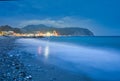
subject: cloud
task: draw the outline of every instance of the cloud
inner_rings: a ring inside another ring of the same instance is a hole
[[[50,18],[42,19],[38,19],[28,20],[24,20],[18,25],[20,26],[24,26],[34,24],[32,25],[44,24],[49,26],[60,27],[79,27],[88,28],[86,27],[91,26],[93,21],[89,19],[79,19],[72,17],[61,17],[63,18],[55,19]]]

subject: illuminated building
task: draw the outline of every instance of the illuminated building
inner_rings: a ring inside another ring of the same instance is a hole
[[[1,31],[0,35],[1,35],[4,36],[2,35],[9,36],[13,36],[14,35],[14,31]]]
[[[45,36],[49,37],[52,36],[59,36],[57,32],[56,31],[50,32],[49,31],[45,33],[43,33],[39,31],[35,33],[16,33],[13,31],[1,31],[0,34],[0,36],[13,36],[22,37],[20,36],[25,37],[32,37],[36,36],[34,37]]]
[[[53,36],[58,36],[58,33],[55,31],[53,31]]]

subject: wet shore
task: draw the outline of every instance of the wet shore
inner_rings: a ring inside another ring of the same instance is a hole
[[[43,59],[42,57],[38,59],[34,55],[34,54],[29,53],[23,49],[25,49],[25,47],[20,44],[16,43],[15,41],[21,38],[9,37],[0,37],[0,81],[80,81],[78,80],[86,81],[90,81],[90,78],[86,77],[88,76],[82,75],[77,75],[75,74],[60,68],[53,65],[48,62],[43,61],[45,60],[40,60]]]
[[[53,60],[58,58],[53,58],[51,57],[52,60],[46,59],[45,59],[43,55],[45,53],[41,53],[41,55],[38,54],[37,51],[39,49],[33,46],[36,45],[34,41],[29,41],[29,39],[27,39],[23,38],[27,41],[25,42],[25,41],[22,41],[22,39],[19,40],[18,38],[18,41],[15,43],[19,46],[14,50],[18,50],[18,56],[20,56],[20,60],[25,66],[28,70],[29,73],[31,74],[34,81],[91,81],[91,78],[90,78],[84,74],[80,73],[82,74],[77,74],[73,72],[71,72],[69,71],[56,66],[57,65],[55,65],[51,63],[52,61],[55,62],[58,60]],[[45,44],[41,42],[43,45],[43,47],[45,47],[47,43],[45,43]],[[31,42],[29,43],[34,45],[29,45],[26,42],[27,42]],[[12,51],[11,54],[14,54],[12,53],[16,51]],[[63,66],[62,64],[59,65]],[[59,61],[63,62],[60,60],[59,60]],[[34,52],[29,52],[32,51]]]

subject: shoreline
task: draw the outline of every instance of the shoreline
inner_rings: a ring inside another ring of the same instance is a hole
[[[14,41],[20,38],[12,37],[14,38],[8,37],[10,38],[6,37],[2,39],[1,39],[0,43],[2,43],[2,45],[0,45],[5,47],[5,49],[0,48],[1,51],[0,52],[3,56],[0,57],[3,61],[0,60],[0,63],[4,63],[5,65],[0,66],[0,69],[2,69],[2,71],[0,75],[0,80],[4,80],[8,81],[12,80],[13,81],[26,81],[24,80],[31,81],[69,81],[82,80],[84,81],[89,80],[86,76],[82,75],[77,75],[75,74],[60,68],[51,64],[44,63],[44,61],[33,58],[32,59],[32,54],[27,53],[17,49],[16,42],[14,45]],[[19,53],[20,53],[20,55],[15,55]],[[2,53],[2,51],[4,52],[5,50],[5,53]],[[1,67],[5,66],[4,67],[4,68]],[[5,78],[2,77],[4,76]],[[4,61],[5,60],[7,61]],[[5,68],[7,69],[4,69]]]
[[[1,44],[0,49],[0,70],[1,68],[0,75],[0,81],[23,81],[27,80],[28,81],[32,81],[32,76],[27,73],[27,71],[23,64],[24,63],[22,63],[17,59],[20,58],[14,55],[10,55],[8,54],[12,49],[13,51],[15,47],[14,42],[16,38],[3,38],[1,39],[0,40],[0,46]]]

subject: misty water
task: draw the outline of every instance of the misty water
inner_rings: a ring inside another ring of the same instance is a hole
[[[20,50],[25,52],[31,54],[34,59],[37,59],[37,62],[41,62],[41,61],[46,64],[49,64],[68,72],[79,76],[80,75],[84,75],[90,78],[90,80],[95,81],[119,81],[120,79],[120,41],[119,43],[120,37],[80,37],[51,37],[49,38],[21,38],[16,40],[15,42],[18,46],[15,50]],[[15,53],[12,51],[9,53],[11,54]],[[29,59],[29,57],[25,57],[24,59]],[[79,77],[78,81],[82,80]],[[27,56],[21,53],[19,53],[19,54],[20,54]],[[33,63],[31,62],[30,62],[26,64]],[[65,74],[60,74],[63,75]],[[54,80],[57,81],[59,80]],[[87,81],[89,80],[84,80]],[[56,77],[58,77],[57,75]],[[69,79],[71,79],[70,77]]]

